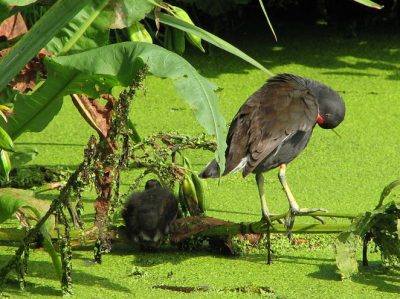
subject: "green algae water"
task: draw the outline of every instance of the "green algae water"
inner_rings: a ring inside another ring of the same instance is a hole
[[[315,129],[309,145],[297,159],[288,165],[287,178],[295,197],[302,207],[323,207],[332,212],[361,213],[374,208],[384,187],[392,181],[400,178],[400,41],[398,32],[360,32],[354,39],[345,38],[342,33],[324,26],[306,30],[295,27],[287,28],[277,26],[278,42],[273,41],[268,32],[254,36],[249,32],[242,31],[226,39],[261,63],[274,73],[287,72],[322,82],[339,92],[346,102],[347,113],[344,121],[337,129],[341,139],[329,130]],[[116,244],[111,253],[103,256],[103,265],[93,264],[92,245],[73,249],[73,266],[74,298],[254,298],[258,297],[281,298],[398,298],[400,291],[400,275],[386,271],[381,267],[379,253],[369,253],[370,267],[360,267],[360,274],[352,280],[341,281],[335,265],[335,252],[331,237],[320,236],[319,245],[291,245],[286,238],[276,238],[272,244],[273,253],[273,265],[266,265],[266,252],[253,252],[236,256],[225,256],[205,250],[184,252],[167,245],[152,253],[141,252],[136,248]],[[194,136],[204,132],[197,124],[190,108],[176,94],[170,81],[149,77],[144,81],[148,91],[140,94],[133,100],[131,118],[142,136],[171,131]],[[85,145],[93,131],[81,118],[67,97],[61,112],[47,128],[39,134],[25,133],[15,143],[35,145],[40,153],[31,164],[51,166],[73,169],[82,161]],[[267,75],[225,52],[212,48],[211,54],[203,55],[190,49],[184,56],[199,72],[222,88],[219,94],[221,110],[228,123],[246,99],[266,81]],[[216,180],[209,180],[208,216],[236,222],[256,221],[260,219],[260,207],[254,175],[244,178],[238,173]],[[61,296],[60,286],[48,255],[41,250],[32,250],[27,278],[28,285],[25,291],[20,291],[12,274],[2,296],[12,298],[53,298]],[[287,212],[288,204],[277,177],[277,171],[273,170],[265,175],[265,192],[270,211],[277,213]],[[199,150],[186,153],[195,169],[200,171],[213,157],[213,153]],[[94,193],[89,191],[85,195],[85,219],[88,227],[92,224]],[[0,246],[0,267],[15,253],[15,247],[5,244]],[[137,173],[129,170],[124,178],[125,189],[136,178]],[[314,219],[297,217],[298,223],[314,223]],[[395,189],[388,200],[398,200],[400,191]],[[189,293],[180,292],[179,287],[197,289]],[[327,218],[328,224],[335,221]]]

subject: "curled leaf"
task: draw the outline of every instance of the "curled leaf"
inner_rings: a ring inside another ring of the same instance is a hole
[[[5,130],[0,126],[0,148],[9,151],[15,151],[14,144],[11,138]]]
[[[3,149],[0,149],[0,175],[1,175],[5,177],[8,182],[9,180],[9,173],[11,170],[11,164],[8,152]]]

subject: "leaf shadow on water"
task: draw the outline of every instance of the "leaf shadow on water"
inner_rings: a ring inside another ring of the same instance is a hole
[[[28,275],[26,275],[27,286],[24,291],[20,290],[17,278],[12,276],[9,277],[6,284],[5,291],[10,294],[38,295],[59,297],[61,294],[60,284],[58,280],[52,264],[51,262],[43,261],[28,262]],[[113,282],[105,277],[100,270],[100,275],[89,274],[79,269],[73,268],[73,285],[81,285],[93,287],[97,286],[120,292],[131,293],[130,289],[119,284]],[[30,278],[49,280],[54,282],[55,286],[47,285],[45,280],[42,285],[30,281]],[[3,261],[8,261],[14,256],[10,255],[6,256],[2,254],[0,262],[1,262],[0,266],[3,266]],[[74,252],[73,257],[73,264],[80,262],[78,256]],[[86,247],[88,250],[93,251],[92,247]],[[84,264],[88,259],[83,259]]]
[[[185,251],[181,250],[176,247],[169,245],[164,245],[160,247],[149,249],[144,250],[139,248],[139,246],[131,246],[116,244],[110,254],[118,256],[132,256],[132,265],[136,266],[145,267],[151,267],[163,264],[167,264],[170,263],[175,265],[183,262],[188,259],[196,257],[203,257],[210,256],[210,252],[203,248],[198,249],[191,251]],[[221,257],[225,257],[222,254]]]
[[[92,287],[93,286],[98,286],[102,288],[107,288],[113,291],[128,293],[129,293],[133,292],[128,288],[126,287],[116,283],[106,278],[105,279],[105,275],[92,275],[79,270],[74,270],[73,274],[74,282],[75,285],[84,285]]]
[[[400,294],[400,275],[396,273],[391,273],[383,268],[380,261],[369,262],[369,266],[362,266],[361,260],[359,263],[359,273],[349,280],[353,283],[361,284],[369,286],[375,286],[377,292],[383,292],[396,294]],[[290,255],[277,255],[273,258],[273,262],[286,264],[301,265],[307,265],[316,266],[320,269],[318,271],[307,274],[308,277],[320,280],[333,281],[341,282],[342,281],[340,273],[337,270],[335,259],[329,258],[319,258]],[[257,254],[258,255],[250,255],[244,257],[247,261],[260,262],[264,259],[265,261],[266,256]]]
[[[394,274],[392,275],[387,273],[382,267],[380,262],[370,262],[370,266],[362,266],[361,262],[359,262],[359,273],[352,278],[351,277],[351,282],[376,287],[376,291],[389,293],[400,294],[400,276]],[[328,264],[317,265],[320,270],[313,273],[308,274],[308,276],[313,278],[326,280],[330,276],[335,275],[336,279],[333,279],[340,281],[341,277],[334,263]]]
[[[60,289],[61,288],[57,288],[49,286],[41,286],[35,283],[27,282],[25,290],[21,290],[19,287],[19,284],[16,278],[10,278],[5,281],[6,286],[3,291],[5,291],[11,298],[14,296],[28,296],[28,294],[32,296],[37,295],[44,295],[48,296],[61,297],[62,293]]]
[[[359,265],[359,274],[352,279],[353,282],[365,285],[372,285],[376,287],[376,291],[398,294],[400,294],[400,274],[390,273],[382,267],[380,262],[370,262],[369,266],[365,266]]]

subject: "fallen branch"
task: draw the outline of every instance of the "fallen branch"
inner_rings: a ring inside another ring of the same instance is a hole
[[[192,236],[223,236],[245,234],[260,234],[267,233],[267,225],[264,221],[240,223],[235,223],[209,217],[203,217],[197,216],[195,217],[189,217],[178,219],[171,225],[171,233],[169,240],[175,242],[180,242]],[[333,234],[340,233],[347,230],[351,224],[295,224],[292,230],[292,234]],[[70,230],[71,247],[93,245],[99,237],[98,227],[94,226],[84,231],[78,230]],[[24,230],[11,228],[0,228],[0,241],[20,241],[26,236]],[[134,244],[126,237],[125,226],[120,226],[111,231],[107,232],[108,237],[115,242],[130,245]],[[270,233],[280,234],[287,232],[283,224],[276,224],[270,228]],[[334,217],[354,218],[354,215],[335,214]],[[54,239],[58,239],[58,231],[55,230],[50,236]],[[273,220],[284,216],[284,214],[272,217]],[[325,216],[333,217],[333,214],[325,214]],[[313,213],[313,215],[318,215],[323,213]]]

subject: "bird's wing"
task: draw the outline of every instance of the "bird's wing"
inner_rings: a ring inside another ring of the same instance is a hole
[[[315,125],[318,114],[318,102],[314,94],[308,89],[299,84],[295,79],[288,75],[276,76],[262,87],[248,99],[240,109],[232,122],[228,133],[227,142],[228,145],[225,175],[235,169],[242,159],[248,156],[247,163],[243,172],[243,176],[245,176],[253,171],[256,166],[269,154],[286,138],[291,134],[297,131],[308,131]]]

